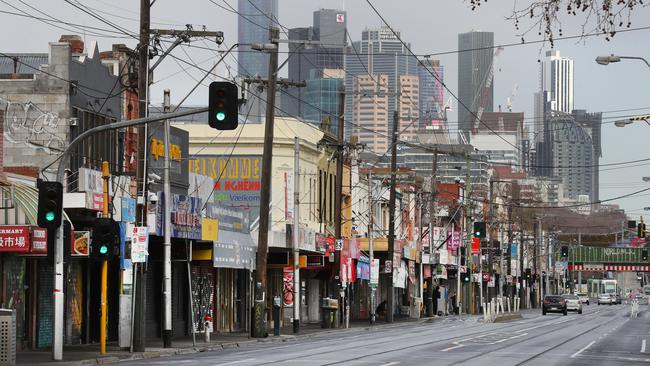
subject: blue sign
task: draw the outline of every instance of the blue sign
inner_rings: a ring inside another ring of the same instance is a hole
[[[121,222],[135,222],[136,208],[136,200],[132,198],[128,197],[121,197]]]
[[[127,225],[123,222],[119,222],[120,234],[120,269],[128,269],[132,268],[132,264],[131,259],[127,259],[127,250],[126,239],[127,233],[126,235]]]
[[[201,214],[202,208],[202,200],[198,198],[185,195],[172,194],[171,209],[169,213],[171,217],[171,226],[172,230],[171,235],[174,238],[182,238],[198,240],[202,240],[202,218]],[[162,192],[158,192],[159,202],[157,203],[156,220],[156,235],[160,236],[164,236],[164,221],[165,217],[164,208],[164,201],[166,198]]]
[[[513,257],[517,257],[517,245],[515,244],[511,244],[511,256]]]

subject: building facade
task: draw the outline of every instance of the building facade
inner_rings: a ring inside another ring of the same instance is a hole
[[[444,80],[444,69],[439,60],[426,58],[420,60],[417,67],[419,82],[419,101],[420,129],[424,129],[430,126],[438,126],[442,123],[446,124],[446,115],[444,103],[444,90],[443,86]]]
[[[238,74],[241,76],[260,76],[264,78],[268,76],[268,55],[261,52],[256,52],[252,50],[250,44],[255,43],[267,43],[269,40],[269,28],[273,27],[279,28],[279,0],[238,0],[238,41],[241,45],[238,54]]]
[[[534,94],[534,110],[535,122],[534,133],[542,135],[544,127],[544,110],[558,111],[566,113],[572,113],[574,106],[574,60],[561,56],[559,50],[546,51],[546,59],[541,63],[540,68],[539,91]]]

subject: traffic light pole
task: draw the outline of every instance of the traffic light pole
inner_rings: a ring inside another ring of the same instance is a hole
[[[164,170],[163,174],[164,180],[163,192],[164,197],[163,201],[164,207],[164,232],[163,255],[163,313],[164,317],[163,326],[163,348],[170,348],[172,344],[171,340],[172,332],[172,306],[171,251],[171,197],[170,174],[170,124],[169,119],[164,119]],[[164,90],[164,110],[165,114],[169,112],[171,108],[170,103],[170,89]]]
[[[63,327],[64,309],[63,274],[64,270],[63,261],[63,251],[65,247],[63,241],[63,225],[61,225],[55,230],[54,271],[54,278],[53,299],[54,307],[53,316],[54,320],[53,329],[52,356],[53,360],[62,360],[63,354]],[[191,115],[208,112],[208,107],[194,109],[172,113],[161,116],[156,116],[123,121],[102,125],[86,130],[69,143],[62,153],[57,172],[57,182],[63,182],[65,173],[65,164],[71,151],[82,141],[90,136],[100,132],[119,129],[127,127],[143,125],[154,122],[158,122],[167,118],[171,119]],[[59,214],[63,217],[63,209]]]
[[[107,316],[107,261],[102,259],[101,266],[101,307],[100,330],[100,354],[106,354],[106,338]],[[109,198],[109,176],[110,178],[109,163],[103,160],[102,165],[103,189],[103,218],[109,218],[109,206],[108,202]]]
[[[390,178],[389,209],[389,223],[388,246],[388,257],[392,264],[393,268],[391,271],[391,279],[388,286],[387,300],[386,321],[391,324],[394,320],[395,302],[394,288],[395,268],[400,268],[400,263],[394,263],[395,255],[394,256],[395,244],[395,211],[396,189],[397,151],[398,128],[399,124],[399,110],[394,111],[391,141],[391,155]]]

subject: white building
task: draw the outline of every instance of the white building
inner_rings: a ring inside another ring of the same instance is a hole
[[[571,113],[574,107],[574,60],[565,57],[561,57],[559,49],[545,52],[547,57],[542,63],[540,67],[540,77],[539,92],[535,94],[534,112],[535,116],[535,127],[534,132],[539,133],[543,129],[544,103],[550,103],[550,110],[563,112],[569,114]]]

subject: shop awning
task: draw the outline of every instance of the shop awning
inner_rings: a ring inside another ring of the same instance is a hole
[[[257,247],[250,233],[246,234],[232,231],[220,230],[218,236],[218,240],[214,242],[213,253],[213,267],[222,268],[231,268],[248,269],[252,270],[255,268]]]
[[[13,186],[14,202],[15,207],[23,212],[25,217],[24,224],[33,225],[37,225],[38,201],[38,190],[34,187],[23,183],[10,181],[4,181],[0,188],[2,189],[3,197],[10,196]],[[70,221],[68,217],[64,211],[64,219]]]

